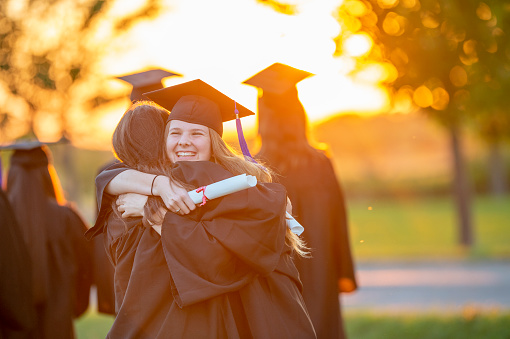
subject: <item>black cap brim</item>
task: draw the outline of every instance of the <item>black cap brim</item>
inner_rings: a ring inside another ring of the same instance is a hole
[[[143,93],[163,88],[162,80],[167,77],[174,76],[180,76],[180,74],[174,73],[161,69],[154,69],[146,71],[117,77],[117,79],[122,80],[132,85],[133,89],[130,97],[132,101],[144,100]]]

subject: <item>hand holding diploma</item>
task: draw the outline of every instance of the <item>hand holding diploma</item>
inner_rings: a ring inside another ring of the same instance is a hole
[[[257,185],[257,181],[256,177],[250,175],[242,174],[205,186],[204,186],[188,192],[189,195],[195,204],[204,205],[208,199],[209,200],[217,198],[243,190]],[[287,211],[286,218],[287,225],[293,233],[300,235],[304,229]],[[161,227],[156,228],[152,227],[161,235]]]

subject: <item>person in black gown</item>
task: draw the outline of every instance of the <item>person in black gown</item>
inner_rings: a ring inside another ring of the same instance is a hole
[[[87,227],[75,209],[65,203],[56,172],[51,163],[51,155],[48,146],[40,144],[28,147],[17,145],[10,159],[10,167],[8,172],[6,190],[8,198],[11,204],[30,258],[31,283],[33,302],[36,312],[35,326],[31,334],[31,338],[66,339],[74,337],[73,319],[83,314],[88,306],[91,282],[91,253],[89,245],[84,236]]]
[[[93,275],[94,279],[93,284],[95,285],[97,294],[97,310],[102,314],[115,315],[114,277],[114,269],[106,254],[104,243],[102,237],[96,237],[92,239],[93,247]],[[162,81],[165,78],[180,75],[161,69],[149,69],[151,70],[120,76],[116,78],[132,85],[130,96],[131,103],[145,99],[143,93],[160,89],[164,87]],[[118,159],[114,159],[104,165],[98,170],[97,175],[112,165],[118,163]],[[99,212],[97,209],[96,216]]]
[[[330,159],[324,152],[311,146],[307,136],[308,125],[305,111],[299,100],[296,84],[312,74],[277,62],[244,82],[260,89],[258,103],[258,131],[261,141],[261,147],[257,157],[273,168],[280,175],[279,180],[286,188],[292,204],[294,216],[304,227],[303,239],[311,252],[311,258],[297,257],[295,261],[303,284],[303,295],[318,337],[326,339],[337,338],[346,338],[340,308],[339,292],[353,292],[357,287],[349,241],[346,207],[344,196]]]
[[[33,302],[31,281],[30,260],[26,246],[23,240],[20,228],[15,219],[14,213],[10,204],[4,191],[0,187],[0,220],[2,220],[0,227],[0,275],[3,279],[0,279],[0,338],[11,339],[17,338],[22,339],[28,339],[32,337],[31,333],[35,323],[36,314]]]

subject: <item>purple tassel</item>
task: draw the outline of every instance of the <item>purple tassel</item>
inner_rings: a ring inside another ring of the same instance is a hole
[[[257,163],[253,158],[249,151],[244,135],[242,128],[241,122],[239,116],[238,117],[239,112],[237,109],[236,102],[235,103],[236,127],[238,136],[238,140],[243,154],[245,158],[245,160]]]

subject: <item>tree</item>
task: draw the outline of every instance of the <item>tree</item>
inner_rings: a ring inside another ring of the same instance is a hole
[[[476,38],[479,34],[479,29],[476,24],[480,19],[477,15],[478,1],[467,0],[348,0],[339,12],[339,17],[351,16],[349,23],[353,32],[360,31],[370,35],[376,44],[369,58],[391,63],[396,69],[397,75],[389,85],[393,90],[395,100],[406,99],[411,100],[421,111],[425,112],[442,124],[449,131],[453,163],[454,193],[458,214],[460,244],[470,246],[473,241],[469,183],[461,145],[461,131],[471,116],[470,106],[471,88],[470,70],[472,65],[480,62],[475,52]],[[344,35],[338,39],[341,52]]]
[[[119,16],[114,15],[112,8],[121,1],[77,0],[33,0],[25,1],[7,0],[0,3],[0,142],[5,143],[24,135],[37,135],[42,130],[53,130],[54,135],[72,139],[76,132],[75,127],[70,121],[70,117],[78,112],[91,111],[99,105],[115,98],[105,90],[103,85],[105,77],[100,71],[98,65],[112,41],[139,21],[157,16],[161,8],[160,0],[147,0],[129,13]],[[70,176],[69,182],[75,182],[68,147],[62,155],[66,171]],[[67,189],[72,197],[76,196],[72,189],[76,186],[69,184]]]
[[[476,12],[479,19],[473,23],[476,27],[472,44],[475,48],[472,53],[476,53],[478,61],[469,66],[469,73],[471,80],[469,86],[471,94],[470,99],[471,113],[473,117],[472,127],[486,142],[489,148],[489,166],[490,190],[492,194],[497,196],[505,194],[508,186],[504,162],[501,152],[501,145],[510,140],[510,95],[510,44],[506,34],[510,31],[510,10],[505,2],[495,1],[479,2]]]
[[[150,0],[129,14],[117,17],[109,12],[117,1],[81,0],[34,0],[20,2],[12,0],[0,2],[0,92],[3,98],[0,110],[0,119],[3,139],[9,140],[26,133],[36,134],[37,121],[51,119],[61,126],[58,132],[62,135],[72,134],[73,128],[68,122],[68,117],[75,108],[83,105],[89,109],[111,99],[100,84],[104,79],[97,66],[111,41],[140,20],[154,17],[158,14],[161,7],[158,0]]]

